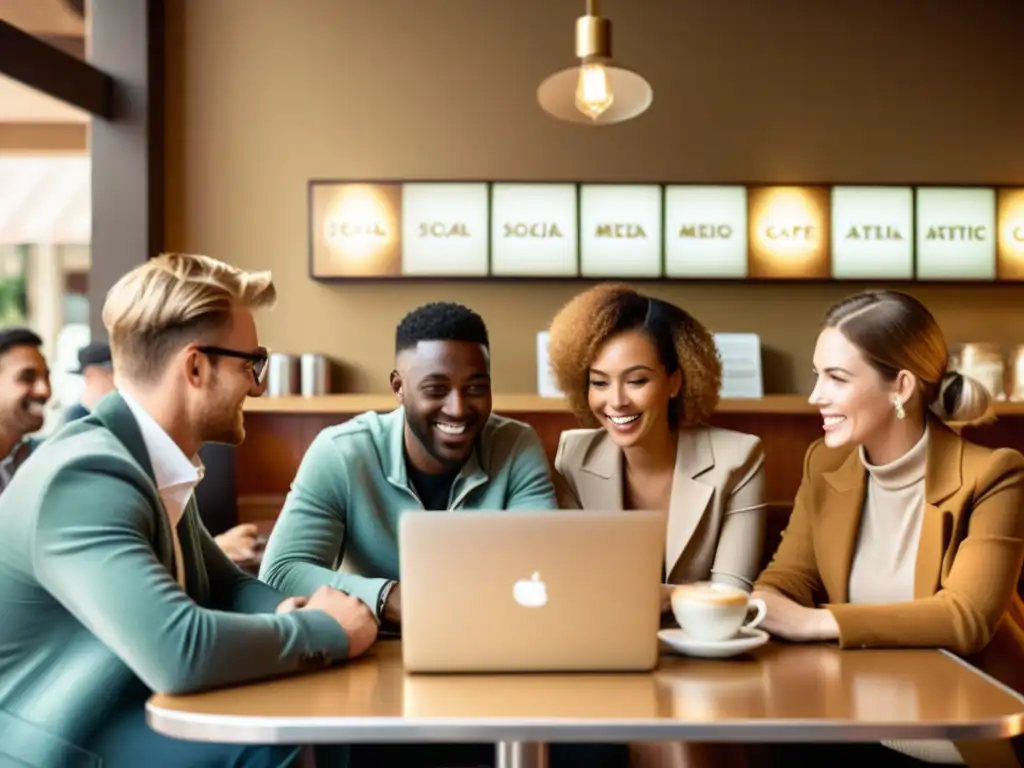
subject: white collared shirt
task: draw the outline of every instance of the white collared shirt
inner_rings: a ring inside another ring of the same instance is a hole
[[[121,396],[137,421],[153,469],[158,492],[169,520],[176,565],[176,580],[183,590],[186,586],[183,560],[177,527],[190,497],[203,476],[204,467],[197,454],[190,460],[180,448],[151,415],[128,393],[120,391]]]
[[[153,468],[157,489],[166,509],[172,529],[176,527],[191,495],[203,476],[204,466],[197,455],[190,460],[151,415],[128,393],[121,391],[120,394],[136,419]]]

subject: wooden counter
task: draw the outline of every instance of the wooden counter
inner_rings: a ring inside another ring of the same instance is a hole
[[[369,410],[390,411],[397,406],[392,395],[341,395],[310,397],[251,398],[246,405],[246,440],[237,450],[236,479],[239,502],[239,521],[275,519],[307,447],[322,429]],[[808,446],[822,434],[819,412],[801,395],[771,395],[759,399],[723,400],[710,421],[712,425],[760,436],[764,445],[768,500],[779,505],[791,504],[801,479],[803,458]],[[561,398],[546,398],[530,394],[495,394],[493,400],[493,412],[527,422],[539,433],[549,458],[553,460],[561,432],[579,425]],[[997,422],[964,430],[969,439],[988,446],[1008,446],[1024,451],[1024,403],[1004,403],[997,405]]]
[[[355,414],[371,410],[388,411],[397,407],[393,395],[365,394],[338,394],[312,397],[295,396],[250,398],[246,404],[246,413],[309,414]],[[804,395],[769,395],[756,399],[727,399],[720,402],[717,412],[731,414],[814,414],[817,410]],[[559,413],[568,412],[565,402],[560,398],[551,398],[530,394],[494,394],[492,407],[496,413]],[[1024,415],[1024,402],[998,403],[995,411],[1001,415]]]

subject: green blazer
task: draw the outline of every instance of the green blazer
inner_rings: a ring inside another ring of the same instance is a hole
[[[424,508],[410,484],[405,461],[404,436],[405,413],[402,407],[387,413],[368,412],[320,432],[304,456],[283,509],[276,522],[265,551],[259,578],[291,595],[306,594],[326,584],[360,598],[372,611],[377,611],[382,590],[389,580],[399,580],[397,530],[400,514]],[[480,435],[475,450],[453,483],[448,508],[468,510],[556,510],[558,505],[544,448],[537,433],[526,423],[492,414]]]
[[[189,502],[178,527],[188,595],[176,584],[172,535],[138,424],[122,398],[116,392],[105,398],[91,415],[65,427],[32,454],[0,497],[0,763],[36,766],[91,764],[88,746],[92,735],[119,706],[142,706],[151,691],[182,693],[311,668],[347,657],[348,639],[335,620],[319,610],[272,614],[284,595],[240,571],[225,557],[201,523],[194,503]]]

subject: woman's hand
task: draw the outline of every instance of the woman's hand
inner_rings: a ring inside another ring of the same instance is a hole
[[[767,609],[766,616],[760,627],[774,636],[797,642],[807,642],[833,640],[839,637],[838,626],[830,610],[805,607],[773,591],[757,590],[751,596],[764,600]]]
[[[671,596],[677,585],[667,584],[661,584],[661,611],[663,614],[672,611],[671,602]]]

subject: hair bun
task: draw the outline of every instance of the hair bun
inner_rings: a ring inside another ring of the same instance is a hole
[[[985,386],[975,379],[956,371],[950,371],[944,375],[940,384],[939,393],[933,409],[944,421],[967,425],[984,423],[994,420],[993,399],[992,395]]]

